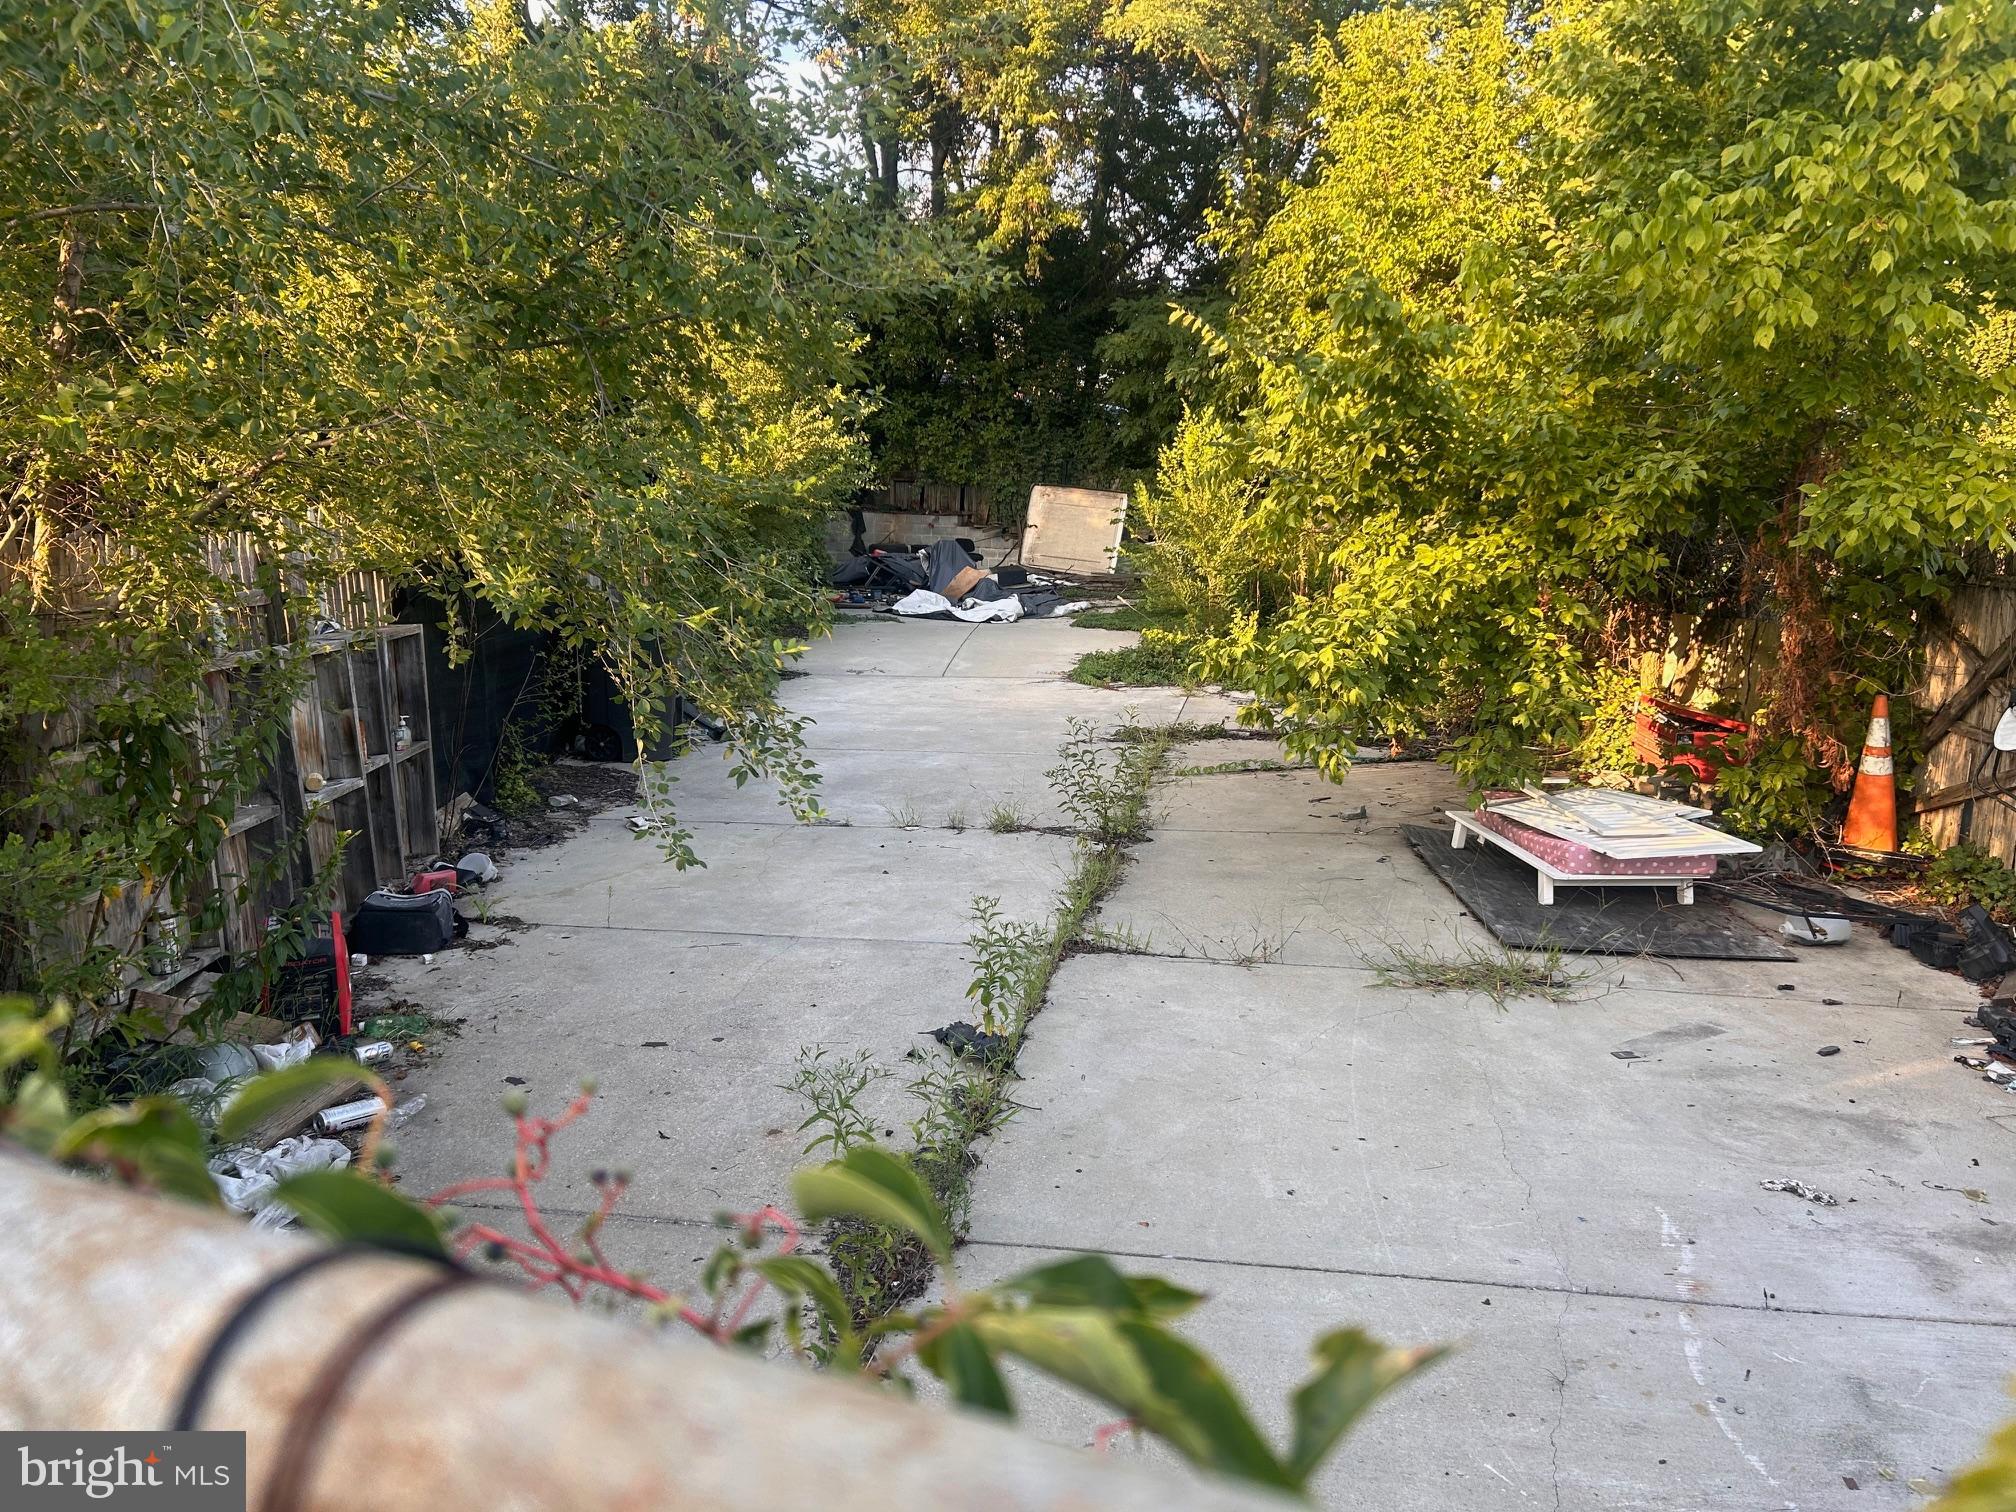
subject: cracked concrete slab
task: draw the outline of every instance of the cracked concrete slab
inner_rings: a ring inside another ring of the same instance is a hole
[[[1032,826],[1054,826],[1064,821],[1039,763],[1027,753],[944,753],[891,748],[878,750],[818,749],[814,754],[819,776],[817,799],[831,820],[856,826],[889,827],[908,815],[933,828],[959,824],[972,829],[986,829],[990,815],[1004,807]],[[779,801],[776,782],[758,778],[736,788],[724,762],[706,762],[704,751],[667,765],[678,778],[669,795],[679,819],[787,825],[798,823]]]
[[[1364,972],[1093,955],[1066,961],[1020,1060],[1021,1100],[1037,1107],[998,1136],[977,1189],[973,1234],[1000,1243],[1156,1249],[1243,1264],[1277,1261],[1657,1297],[1667,1293],[1661,1223],[1681,1223],[1719,1259],[1699,1265],[1692,1281],[1700,1297],[1865,1314],[1992,1318],[2016,1327],[2015,1256],[1995,1203],[1970,1201],[2016,1150],[1985,1118],[2005,1096],[1952,1067],[1944,1022],[1890,1009],[1844,1010],[1835,1027],[1853,1053],[1818,1058],[1806,1008],[1764,1001],[1720,1020],[1727,1033],[1654,1046],[1641,1061],[1619,1061],[1609,1052],[1696,1016],[1685,1002],[1624,991],[1568,1004],[1440,996],[1379,986]],[[1779,1175],[1800,1178],[1841,1197],[1832,1210],[1758,1188]]]
[[[1183,702],[1181,693],[1170,689],[1105,690],[1045,677],[936,678],[927,684],[890,680],[863,687],[863,679],[808,677],[788,684],[786,701],[791,710],[815,721],[805,738],[811,750],[911,750],[956,753],[1052,755],[1073,717],[1086,719],[1102,730],[1118,727],[1131,709],[1142,723],[1173,721]],[[1053,632],[1050,626],[1008,626],[1039,636]]]
[[[679,873],[647,837],[633,836],[617,822],[605,819],[574,841],[517,862],[496,896],[497,906],[533,924],[857,938],[904,942],[956,942],[966,938],[971,900],[978,893],[997,895],[1011,915],[1046,912],[1070,863],[1071,841],[1050,835],[830,826],[741,825],[702,821],[689,826],[705,866]]]
[[[1951,1065],[1947,1042],[1975,994],[1871,938],[1781,964],[1588,960],[1585,1001],[1495,1003],[1379,986],[1365,946],[1473,947],[1488,938],[1399,838],[1398,827],[1461,799],[1439,767],[1364,764],[1335,786],[1308,772],[1173,779],[1157,795],[1161,821],[1100,913],[1192,958],[1085,954],[1064,963],[1022,1058],[1016,1121],[980,1147],[968,1282],[1090,1247],[1211,1293],[1191,1329],[1283,1437],[1282,1405],[1321,1330],[1358,1322],[1397,1342],[1455,1341],[1457,1353],[1378,1412],[1318,1488],[1327,1504],[1382,1508],[1901,1508],[1971,1455],[2007,1406],[1999,1390],[2016,1336],[2016,1256],[2003,1210],[2016,1103]],[[807,1135],[787,1083],[801,1043],[867,1051],[899,1071],[868,1094],[875,1121],[904,1143],[906,1049],[965,1009],[967,908],[974,892],[999,893],[1007,916],[1034,920],[1052,907],[1072,846],[1063,836],[889,827],[902,811],[929,821],[994,790],[1035,800],[1070,720],[1228,718],[1233,702],[1213,694],[1085,689],[1058,678],[1089,633],[1061,624],[980,627],[864,622],[811,649],[782,696],[801,715],[838,825],[791,826],[758,783],[738,794],[706,747],[684,758],[679,799],[708,867],[678,875],[608,814],[571,843],[512,863],[492,906],[537,924],[490,948],[389,965],[393,989],[469,1024],[399,1084],[430,1098],[401,1141],[405,1180],[416,1189],[501,1167],[509,1135],[495,1104],[515,1076],[543,1110],[591,1075],[604,1089],[588,1119],[560,1141],[550,1197],[558,1216],[587,1210],[594,1168],[633,1168],[637,1181],[607,1237],[618,1262],[680,1287],[718,1239],[710,1215],[783,1197]],[[1082,1444],[1103,1415],[1025,1381],[1031,1428]],[[1756,1184],[1775,1175],[1809,1180],[1842,1198],[1823,1209]],[[1178,766],[1262,752],[1262,742],[1201,741]],[[1195,959],[1197,951],[1274,962],[1243,967]]]
[[[1286,1432],[1280,1405],[1320,1330],[1357,1322],[1396,1342],[1460,1341],[1460,1353],[1378,1413],[1320,1488],[1332,1506],[1712,1508],[1905,1506],[1973,1455],[2007,1407],[2000,1389],[2016,1334],[2016,1258],[1996,1181],[2016,1149],[2002,1094],[1953,1067],[1948,1039],[1977,996],[1968,985],[1908,962],[1864,929],[1851,945],[1776,964],[1584,958],[1581,1001],[1442,996],[1381,984],[1360,941],[1434,953],[1489,947],[1488,937],[1397,836],[1398,823],[1460,800],[1446,772],[1401,764],[1354,769],[1340,786],[1304,772],[1183,778],[1161,790],[1162,821],[1100,914],[1191,958],[1089,953],[1065,962],[1021,1059],[1023,1114],[990,1144],[977,1181],[969,1280],[1079,1249],[1103,1250],[1212,1293],[1192,1332]],[[1040,1385],[1030,1391],[1030,1418],[1062,1442],[1084,1442],[1098,1415]],[[1782,1174],[1839,1195],[1828,1209],[1758,1186]],[[1322,819],[1324,794],[1369,812],[1364,823]]]
[[[1682,1302],[1672,1289],[1652,1300],[1509,1291],[1486,1285],[1343,1275],[1262,1265],[1233,1267],[1156,1258],[1152,1239],[1123,1264],[1206,1292],[1209,1298],[1185,1323],[1185,1332],[1228,1367],[1262,1430],[1278,1445],[1289,1441],[1287,1397],[1307,1374],[1309,1341],[1334,1327],[1362,1326],[1398,1344],[1448,1342],[1453,1352],[1385,1400],[1346,1442],[1315,1487],[1321,1505],[1402,1512],[1659,1509],[1663,1512],[1758,1512],[1762,1509],[1851,1512],[1922,1505],[1912,1482],[1937,1484],[1978,1454],[1985,1428],[2002,1411],[2011,1337],[2007,1330],[1713,1309]],[[1085,1445],[1110,1415],[1085,1399],[1010,1367],[1022,1422],[1059,1443]],[[961,1280],[983,1283],[1060,1257],[1054,1252],[984,1245],[965,1252]],[[1169,1452],[1123,1435],[1111,1451],[1174,1464]]]
[[[922,1034],[963,1012],[968,971],[963,944],[906,945],[896,968],[887,945],[871,941],[716,936],[674,931],[586,931],[550,926],[518,932],[495,950],[442,953],[431,970],[400,962],[404,991],[431,1007],[466,1019],[458,1036],[435,1039],[435,1056],[409,1075],[400,1092],[425,1091],[428,1100],[403,1139],[402,1178],[417,1191],[501,1169],[509,1154],[510,1130],[499,1100],[516,1086],[542,1115],[558,1112],[588,1078],[599,1087],[592,1111],[556,1144],[556,1166],[545,1192],[559,1206],[587,1207],[595,1200],[588,1173],[600,1168],[635,1171],[626,1210],[704,1220],[719,1211],[788,1204],[789,1176],[803,1161],[805,1104],[788,1089],[801,1046],[825,1046],[838,1056],[866,1050],[893,1072],[906,1068],[905,1052],[931,1044]],[[884,1129],[899,1137],[915,1112],[901,1076],[890,1075],[863,1102]]]

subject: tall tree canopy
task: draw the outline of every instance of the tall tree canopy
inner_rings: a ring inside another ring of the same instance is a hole
[[[1204,236],[1215,208],[1255,225],[1309,166],[1307,56],[1337,21],[1336,0],[1023,0],[977,8],[958,0],[840,4],[808,13],[805,38],[854,112],[861,162],[888,212],[941,220],[993,254],[1004,276],[990,286],[876,327],[870,346],[880,470],[991,485],[1015,503],[1038,481],[1126,486],[1146,473],[1181,415],[1168,372],[1189,345],[1165,318],[1172,297],[1209,304],[1222,288],[1226,256]]]
[[[783,645],[817,615],[816,523],[867,471],[856,401],[861,327],[944,285],[951,269],[924,231],[870,213],[851,183],[808,175],[798,149],[811,127],[761,82],[747,27],[651,7],[624,19],[555,16],[535,30],[515,7],[265,0],[43,5],[0,4],[0,90],[9,118],[0,174],[0,436],[6,491],[0,711],[10,735],[0,896],[14,952],[33,953],[52,908],[145,874],[170,887],[194,874],[247,766],[248,748],[185,742],[202,663],[218,651],[239,592],[262,587],[311,619],[313,594],[358,568],[484,600],[512,619],[599,654],[647,721],[680,693],[725,719],[746,765],[779,771],[802,800],[809,775],[771,691]],[[82,769],[37,762],[36,729],[85,711]],[[244,533],[260,543],[268,572],[248,585],[213,562],[205,540]],[[272,708],[245,741],[272,739]]]
[[[1373,734],[1455,731],[1457,765],[1479,783],[1517,778],[1574,735],[1607,654],[1671,612],[1775,617],[1783,642],[1765,723],[1838,762],[1838,731],[1905,659],[1910,618],[1978,552],[2016,546],[2016,475],[2006,321],[2016,257],[2016,10],[1987,0],[1959,0],[1915,17],[1892,5],[1765,0],[1564,0],[1530,14],[1470,2],[1386,10],[1345,22],[1316,67],[1321,151],[1313,182],[1290,187],[1236,273],[1231,311],[1202,329],[1217,365],[1210,395],[1188,414],[1149,500],[1165,588],[1219,628],[1206,662],[1280,703],[1296,746],[1332,762]]]

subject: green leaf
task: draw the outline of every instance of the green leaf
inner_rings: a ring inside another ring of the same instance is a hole
[[[309,1228],[332,1239],[378,1245],[400,1251],[445,1254],[444,1227],[439,1214],[351,1169],[325,1169],[299,1173],[277,1184],[273,1198],[295,1212]]]
[[[31,1149],[46,1153],[69,1125],[70,1119],[67,1099],[60,1080],[38,1069],[23,1077],[10,1102],[0,1109],[0,1124],[8,1137]]]
[[[52,1143],[49,1152],[54,1159],[128,1165],[158,1190],[209,1205],[221,1205],[221,1196],[207,1166],[203,1133],[182,1103],[169,1096],[142,1098],[130,1104],[99,1109],[78,1119]]]
[[[955,1401],[964,1406],[1013,1418],[1015,1410],[1005,1383],[983,1338],[970,1324],[953,1325],[919,1350],[919,1359],[928,1370],[947,1385]]]
[[[836,1334],[851,1334],[853,1316],[838,1282],[824,1266],[806,1257],[793,1255],[759,1258],[750,1262],[750,1267],[789,1297],[809,1299]]]
[[[1190,1344],[1151,1321],[1127,1321],[1120,1328],[1149,1371],[1157,1392],[1186,1418],[1193,1439],[1204,1446],[1204,1453],[1192,1455],[1207,1467],[1251,1481],[1292,1489],[1301,1483],[1281,1462],[1252,1422],[1241,1401],[1214,1363]]]
[[[320,1056],[256,1076],[245,1083],[222,1111],[215,1126],[219,1142],[228,1146],[242,1139],[265,1118],[318,1091],[362,1082],[389,1102],[382,1080],[350,1059]]]
[[[1297,1485],[1304,1484],[1348,1431],[1382,1394],[1447,1352],[1442,1348],[1391,1349],[1357,1328],[1323,1335],[1313,1347],[1318,1369],[1291,1398],[1294,1426],[1293,1444],[1286,1464]]]
[[[941,1262],[950,1260],[954,1241],[945,1217],[919,1176],[906,1162],[875,1146],[862,1146],[850,1152],[843,1160],[798,1171],[793,1180],[794,1195],[801,1212],[809,1219],[856,1217],[901,1228],[921,1239]]]
[[[1159,1431],[1171,1415],[1167,1403],[1160,1399],[1148,1370],[1112,1315],[1095,1308],[1030,1308],[1025,1310],[981,1313],[969,1324],[992,1350],[1012,1354]]]
[[[1154,1277],[1130,1277],[1123,1274],[1105,1256],[1087,1254],[1023,1272],[996,1284],[992,1290],[1015,1294],[1042,1305],[1096,1307],[1123,1314],[1169,1319],[1185,1314],[1203,1300],[1203,1295]]]

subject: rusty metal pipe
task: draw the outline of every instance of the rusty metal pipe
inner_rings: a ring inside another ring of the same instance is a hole
[[[327,1410],[295,1506],[307,1512],[449,1512],[453,1509],[826,1509],[1100,1509],[1111,1512],[1257,1512],[1279,1502],[1044,1444],[1021,1432],[848,1382],[599,1319],[498,1284],[463,1286],[427,1300],[361,1354],[346,1390]],[[217,1328],[264,1279],[310,1252],[302,1237],[256,1232],[230,1218],[68,1174],[13,1153],[0,1163],[0,1428],[162,1430]],[[272,1298],[223,1361],[197,1427],[246,1430],[249,1507],[262,1507],[280,1449],[318,1374],[348,1336],[439,1273],[420,1263],[372,1256],[324,1266]]]

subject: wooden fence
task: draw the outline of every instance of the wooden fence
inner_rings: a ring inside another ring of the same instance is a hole
[[[956,515],[965,523],[984,527],[995,523],[997,502],[985,486],[947,483],[904,477],[898,477],[871,487],[867,507],[878,510]]]
[[[187,916],[170,916],[162,879],[127,879],[115,898],[77,909],[39,949],[53,955],[80,955],[92,947],[135,959],[128,985],[150,991],[170,992],[210,962],[256,949],[268,916],[294,900],[310,873],[334,857],[341,832],[353,833],[337,888],[340,908],[350,909],[373,887],[403,879],[413,861],[433,855],[438,822],[421,626],[393,624],[390,585],[374,572],[338,576],[286,613],[259,585],[272,576],[262,543],[245,533],[208,538],[202,548],[219,590],[208,624],[196,738],[200,750],[226,730],[266,647],[286,642],[309,651],[312,670],[276,754],[237,804],[198,893],[219,896],[224,912],[220,927],[190,939]],[[0,551],[0,576],[31,585],[44,633],[59,640],[74,625],[118,622],[120,612],[102,584],[121,547],[103,536],[43,528],[16,533]],[[75,764],[86,751],[92,703],[117,691],[82,686],[70,711],[25,721],[18,758],[37,767]],[[15,808],[5,815],[6,825],[23,833],[71,822],[65,812],[28,813]],[[26,792],[32,772],[0,771],[5,787]],[[161,957],[144,975],[137,968],[143,953]],[[305,833],[308,870],[298,858],[295,841]],[[145,944],[158,936],[169,942],[157,952]]]
[[[2016,579],[2005,578],[1969,586],[1951,601],[1941,622],[1928,627],[1924,682],[1913,699],[1925,714],[1926,757],[1912,799],[1922,827],[1943,846],[1965,841],[1983,846],[2006,863],[2016,864],[2016,754],[1996,751],[1990,734],[2016,693]]]

